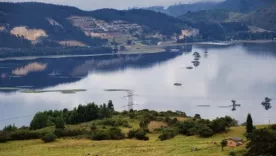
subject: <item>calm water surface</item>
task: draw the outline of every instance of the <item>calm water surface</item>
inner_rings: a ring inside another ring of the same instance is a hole
[[[173,110],[181,110],[192,116],[198,112],[202,117],[212,119],[219,116],[229,115],[235,118],[241,122],[245,121],[247,113],[252,113],[254,122],[259,124],[264,123],[276,123],[276,51],[276,44],[247,44],[245,45],[221,46],[192,46],[187,52],[175,53],[166,53],[135,55],[108,56],[77,58],[68,58],[24,60],[17,61],[11,60],[1,61],[0,64],[0,102],[0,128],[13,123],[19,126],[24,125],[28,125],[34,114],[39,111],[54,109],[72,108],[80,104],[85,104],[89,102],[102,103],[113,100],[116,110],[120,111],[126,109],[127,102],[126,92],[107,92],[103,89],[129,89],[134,91],[134,103],[136,104],[133,109],[152,109],[160,111]],[[79,92],[75,94],[64,94],[57,92],[44,93],[38,94],[32,93],[28,94],[20,92],[20,90],[12,91],[3,90],[3,87],[7,87],[31,89],[56,90],[71,89],[87,89],[87,92]],[[272,108],[269,110],[265,110],[261,103],[266,96],[272,98]],[[243,106],[232,112],[230,108],[221,108],[217,107],[231,105],[231,100],[235,100]],[[200,64],[196,67],[190,62],[194,60],[193,52],[198,51],[202,57],[199,60]],[[197,107],[197,105],[210,105],[210,108]],[[174,83],[181,83],[183,86],[174,86]],[[190,70],[185,68],[189,66],[195,67]],[[207,50],[208,54],[204,54]]]

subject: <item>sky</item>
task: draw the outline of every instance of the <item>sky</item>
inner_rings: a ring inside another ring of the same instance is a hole
[[[36,2],[40,2],[57,4],[74,6],[84,10],[93,10],[103,8],[105,8],[126,9],[136,7],[145,7],[154,6],[158,5],[159,7],[161,5],[166,7],[170,5],[181,3],[186,3],[184,4],[191,3],[199,2],[214,1],[222,1],[220,0],[35,0]],[[31,0],[0,0],[0,2],[24,2],[29,1]]]

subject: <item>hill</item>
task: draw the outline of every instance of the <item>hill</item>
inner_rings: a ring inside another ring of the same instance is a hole
[[[170,6],[167,8],[166,8],[162,6],[156,6],[145,8],[146,9],[153,11],[164,13],[171,16],[177,17],[181,15],[186,14],[188,12],[194,12],[198,11],[211,9],[217,5],[219,3],[213,2],[196,2],[198,3],[186,4],[178,4]]]
[[[267,7],[271,5],[271,4],[275,4],[275,0],[227,0],[220,3],[213,8],[217,9],[221,9],[234,12],[248,13],[254,11],[258,10],[258,9]]]
[[[113,38],[115,33],[120,34],[124,33],[130,35],[130,36],[153,33],[158,33],[170,36],[175,33],[180,33],[180,29],[187,26],[181,21],[172,17],[167,16],[167,15],[146,10],[137,9],[122,11],[111,9],[104,9],[93,11],[84,11],[74,7],[65,6],[41,3],[28,2],[24,3],[12,3],[0,2],[0,35],[10,35],[23,37],[26,41],[26,47],[30,47],[30,43],[35,44],[39,43],[43,46],[99,46],[107,44],[107,39]],[[10,44],[3,41],[2,46],[10,47]]]
[[[236,18],[242,15],[241,13],[225,11],[226,10],[218,10],[212,9],[214,10],[205,10],[194,12],[189,12],[183,15],[178,17],[178,18],[183,20],[186,21],[195,22],[199,21],[212,22],[225,22],[230,20],[234,18]]]
[[[258,10],[253,12],[249,14],[244,15],[236,19],[233,19],[233,21],[243,22],[243,23],[254,26],[260,27],[264,29],[272,31],[276,31],[276,4],[275,4],[271,6],[266,8],[258,9]]]

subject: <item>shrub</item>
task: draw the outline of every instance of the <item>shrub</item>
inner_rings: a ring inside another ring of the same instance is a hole
[[[54,134],[58,137],[71,137],[76,136],[83,135],[86,133],[82,130],[78,129],[71,129],[73,130],[67,129],[55,129]]]
[[[117,128],[111,128],[108,130],[110,137],[110,139],[113,140],[120,140],[125,138],[124,132],[123,134],[121,131],[121,129]]]
[[[120,129],[116,128],[111,128],[107,130],[96,131],[94,132],[91,138],[93,140],[120,140],[125,138],[125,136],[121,131]]]
[[[136,130],[130,130],[128,133],[128,138],[131,139],[135,137],[137,140],[149,140],[149,139],[146,135],[146,131],[145,131],[142,129],[138,129]]]
[[[135,137],[135,135],[137,131],[138,130],[130,130],[127,135],[129,139],[133,139],[131,138]]]
[[[273,130],[276,130],[276,124],[274,124],[269,127]]]
[[[135,138],[139,140],[144,140],[146,136],[146,132],[145,134],[144,130],[138,130],[135,134]]]
[[[195,126],[195,122],[193,121],[184,121],[186,122],[179,123],[177,126],[179,130],[179,133],[184,135],[188,135],[189,132],[191,128],[193,128]]]
[[[9,133],[5,132],[0,132],[0,143],[5,143],[10,140],[11,140]]]
[[[57,136],[53,133],[50,133],[46,134],[46,135],[42,137],[42,140],[46,143],[52,142],[56,141]]]
[[[162,135],[161,135],[158,137],[161,141],[168,140],[175,137],[177,134],[176,130],[174,129],[164,129]]]
[[[37,139],[41,138],[42,134],[42,133],[34,131],[26,130],[17,130],[19,131],[12,132],[10,136],[12,140],[24,140]]]
[[[90,125],[90,130],[93,131],[97,129],[96,125],[93,123]]]
[[[202,137],[211,137],[213,134],[212,128],[211,130],[208,126],[204,125],[205,126],[200,127],[198,131],[199,136]]]
[[[158,137],[161,141],[168,140],[175,137],[175,133],[171,132],[167,132],[169,131],[165,132],[161,135]]]
[[[93,133],[93,134],[91,138],[93,140],[99,140],[97,141],[104,140],[110,140],[110,137],[107,131],[100,131]]]

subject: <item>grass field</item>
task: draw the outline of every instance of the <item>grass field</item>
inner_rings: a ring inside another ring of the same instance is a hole
[[[72,156],[82,156],[87,155],[110,156],[158,156],[162,155],[169,156],[180,156],[184,155],[193,156],[202,156],[206,155],[215,156],[227,156],[232,151],[241,151],[245,149],[245,145],[235,148],[226,147],[222,153],[220,145],[220,141],[229,137],[243,137],[243,133],[245,132],[245,127],[233,127],[227,133],[219,134],[207,139],[200,138],[196,136],[188,137],[179,135],[172,139],[167,141],[158,141],[158,134],[149,134],[150,141],[142,141],[126,139],[127,140],[113,141],[93,141],[85,139],[58,139],[57,142],[44,144],[41,140],[17,141],[12,141],[4,144],[0,144],[0,155],[3,156]],[[200,151],[192,151],[193,148],[198,148]]]

